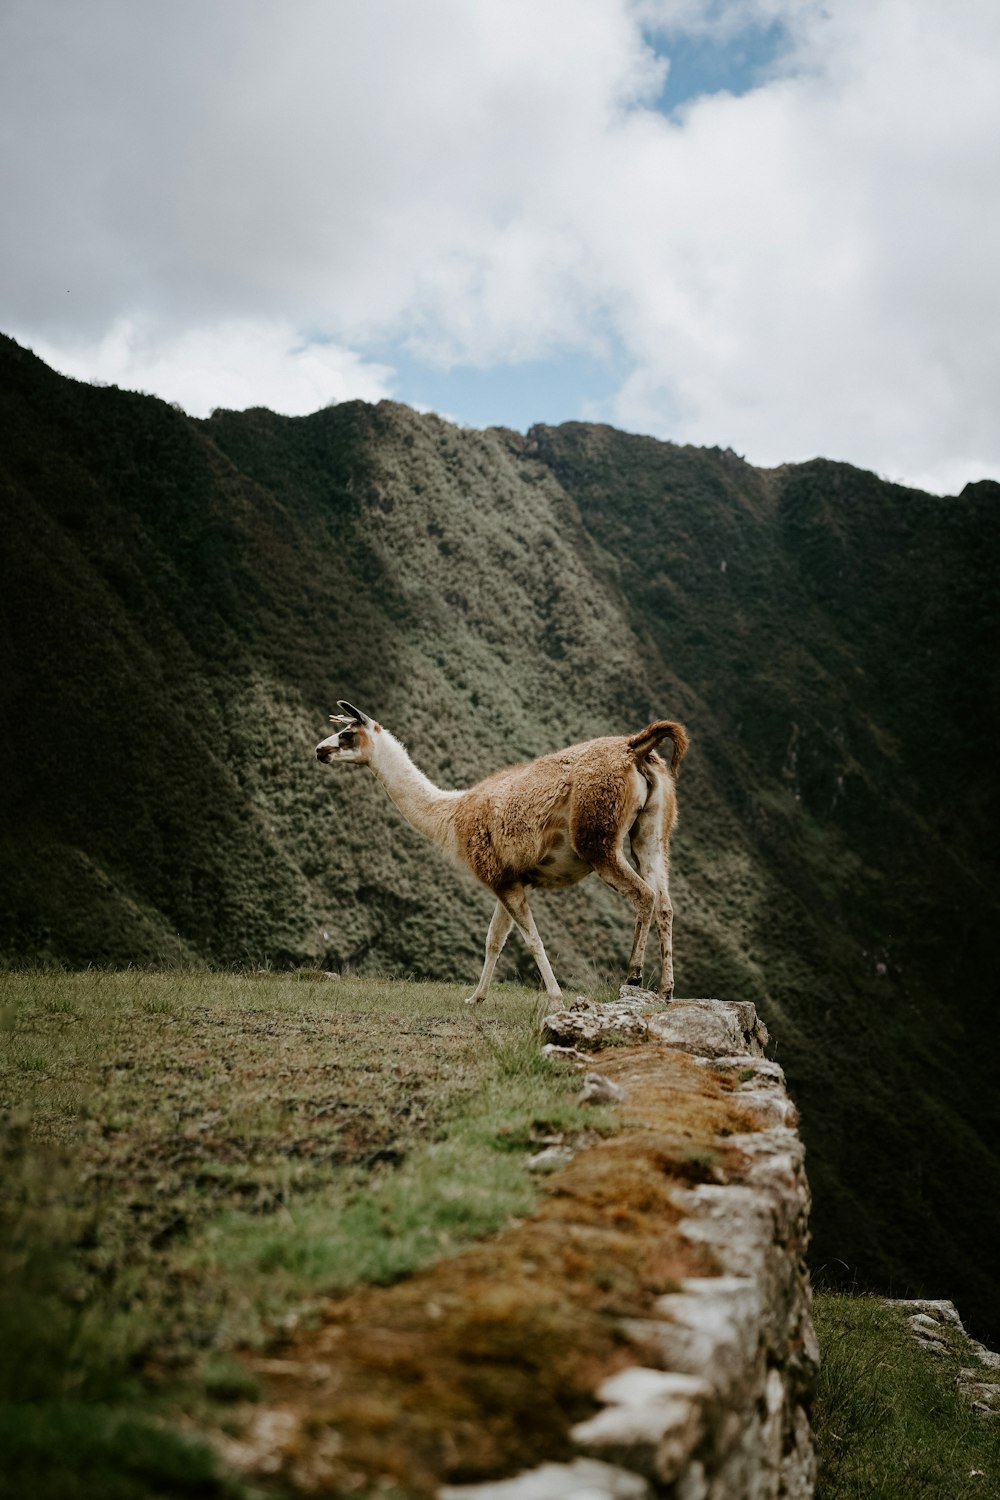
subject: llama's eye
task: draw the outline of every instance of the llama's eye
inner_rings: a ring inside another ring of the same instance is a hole
[[[353,747],[358,737],[354,731],[349,731],[341,734],[340,739],[340,744],[342,748],[349,748]]]

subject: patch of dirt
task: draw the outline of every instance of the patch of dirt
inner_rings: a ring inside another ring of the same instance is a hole
[[[648,1315],[658,1295],[676,1289],[682,1277],[715,1273],[710,1252],[682,1238],[671,1191],[677,1184],[705,1180],[737,1164],[726,1137],[751,1127],[726,1081],[678,1052],[647,1046],[602,1052],[600,1069],[627,1090],[620,1134],[584,1150],[546,1180],[538,1211],[501,1233],[390,1288],[364,1287],[325,1306],[321,1327],[279,1341],[263,1356],[244,1356],[262,1384],[262,1404],[242,1412],[243,1430],[236,1438],[216,1432],[213,1439],[229,1463],[260,1478],[273,1475],[298,1492],[367,1492],[387,1486],[410,1496],[430,1496],[444,1482],[458,1483],[503,1476],[545,1460],[569,1456],[568,1429],[595,1409],[593,1392],[607,1374],[650,1357],[622,1334],[619,1319]]]

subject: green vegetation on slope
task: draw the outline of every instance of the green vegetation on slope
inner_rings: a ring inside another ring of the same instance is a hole
[[[350,403],[300,419],[223,411],[201,424],[153,399],[64,381],[10,341],[0,342],[6,578],[0,595],[1,773],[9,808],[0,864],[0,945],[9,963],[273,963],[475,982],[491,901],[402,823],[368,776],[318,767],[311,752],[339,695],[381,717],[441,785],[462,785],[510,761],[663,714],[686,721],[695,745],[684,766],[674,876],[679,991],[753,999],[767,1019],[802,1112],[813,1186],[816,1261],[865,1284],[953,1297],[976,1333],[1000,1328],[997,1290],[982,1264],[981,1245],[1000,1238],[1000,1121],[985,1034],[998,972],[997,851],[984,832],[996,823],[998,486],[984,483],[939,500],[824,461],[762,473],[724,452],[687,449],[588,425],[472,433],[390,403]],[[536,902],[539,926],[560,979],[588,987],[620,974],[627,951],[627,912],[597,881]],[[535,981],[525,950],[512,939],[501,974]]]

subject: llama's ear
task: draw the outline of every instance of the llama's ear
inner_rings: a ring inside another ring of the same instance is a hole
[[[343,700],[338,700],[338,706],[349,718],[353,722],[366,727],[370,727],[372,722],[367,716],[347,702]]]

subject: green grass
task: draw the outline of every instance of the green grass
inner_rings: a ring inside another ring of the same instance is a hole
[[[955,1377],[961,1367],[974,1367],[976,1360],[965,1339],[947,1330],[948,1355],[935,1356],[917,1345],[901,1311],[874,1297],[826,1294],[817,1295],[813,1312],[823,1360],[814,1413],[814,1428],[820,1460],[817,1500],[993,1500],[1000,1494],[1000,1422],[975,1412],[955,1387]]]
[[[0,1404],[0,1495],[6,1500],[140,1500],[179,1496],[249,1498],[249,1490],[221,1473],[214,1455],[205,1445],[189,1441],[162,1425],[106,1406],[77,1402]]]
[[[13,1493],[101,1495],[216,1493],[211,1462],[149,1419],[199,1413],[210,1403],[252,1398],[247,1375],[228,1353],[310,1319],[323,1297],[363,1281],[390,1282],[531,1210],[536,1192],[524,1158],[544,1140],[601,1124],[602,1116],[576,1106],[577,1081],[541,1058],[537,1026],[543,1009],[536,991],[501,985],[488,1005],[472,1013],[459,986],[297,975],[91,972],[0,975],[0,1418],[18,1439],[7,1452],[8,1472],[23,1475]],[[45,1455],[65,1452],[72,1482]],[[110,1484],[106,1464],[120,1454],[120,1477]]]

